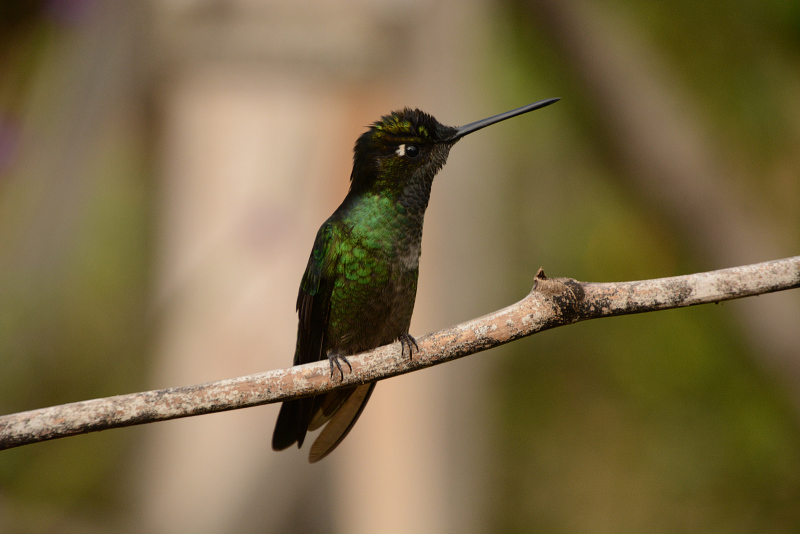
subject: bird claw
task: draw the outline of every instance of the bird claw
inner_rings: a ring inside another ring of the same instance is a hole
[[[340,360],[346,363],[351,373],[352,371],[352,367],[345,355],[337,352],[329,351],[327,357],[329,361],[331,372],[331,378],[333,381],[335,374],[335,369],[338,369],[341,379],[343,379],[344,375],[342,366]]]
[[[416,348],[417,352],[420,350],[415,339],[409,333],[404,333],[397,338],[401,345],[401,359],[403,356],[407,346],[409,354],[409,359],[413,359],[413,348]]]

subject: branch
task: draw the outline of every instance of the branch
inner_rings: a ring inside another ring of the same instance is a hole
[[[703,273],[643,281],[612,283],[584,283],[569,279],[547,279],[541,269],[535,277],[532,291],[520,302],[491,314],[418,338],[419,350],[412,359],[402,358],[399,344],[388,345],[350,357],[352,371],[332,380],[327,361],[191,386],[165,389],[91,400],[0,416],[0,450],[90,432],[262,405],[298,397],[321,394],[335,389],[392,377],[460,358],[552,328],[590,319],[662,310],[735,299],[800,287],[800,255],[791,258]]]

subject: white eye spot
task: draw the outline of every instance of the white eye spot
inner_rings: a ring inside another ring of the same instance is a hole
[[[404,144],[400,144],[402,145],[399,145],[396,151],[396,154],[401,157],[405,155],[405,149],[406,145]]]

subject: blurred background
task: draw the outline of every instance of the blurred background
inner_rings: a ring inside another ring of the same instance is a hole
[[[445,124],[460,125],[548,97],[563,97],[558,104],[482,131],[459,142],[436,180],[427,216],[417,306],[411,333],[416,336],[494,311],[525,296],[540,265],[548,274],[600,282],[665,277],[793,256],[800,246],[800,2],[753,0],[643,3],[626,0],[421,0],[316,2],[308,0],[9,0],[0,8],[0,414],[93,398],[233,377],[290,365],[296,334],[295,295],[317,229],[347,192],[353,142],[379,116],[406,104],[430,112]],[[0,533],[500,532],[669,533],[798,532],[800,523],[800,293],[793,291],[736,302],[591,322],[549,331],[489,352],[381,383],[355,430],[330,459],[310,467],[306,449],[273,453],[269,444],[277,405],[81,436],[0,452]]]

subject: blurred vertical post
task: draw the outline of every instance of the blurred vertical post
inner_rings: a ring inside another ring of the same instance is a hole
[[[290,365],[296,336],[295,295],[317,228],[341,201],[347,190],[354,141],[366,125],[397,106],[415,105],[444,115],[441,120],[481,118],[457,108],[466,95],[462,46],[477,42],[461,31],[478,4],[349,1],[330,4],[284,1],[212,2],[152,2],[160,63],[156,99],[161,120],[161,187],[158,225],[160,237],[157,298],[163,324],[157,345],[154,387],[194,383]],[[450,483],[443,420],[451,404],[443,373],[380,385],[361,423],[332,458],[312,467],[306,464],[307,450],[272,453],[269,444],[276,407],[235,412],[154,426],[150,431],[139,488],[142,496],[138,513],[148,532],[221,532],[259,529],[426,532],[442,531],[453,517],[470,518],[447,490]],[[446,324],[447,319],[432,324],[430,304],[450,288],[447,275],[436,275],[437,248],[426,240],[415,334]],[[444,219],[447,202],[436,202],[431,219]],[[461,175],[450,191],[464,191],[469,180]],[[399,503],[413,499],[415,514],[407,514]],[[450,206],[449,214],[460,213],[460,207]]]

